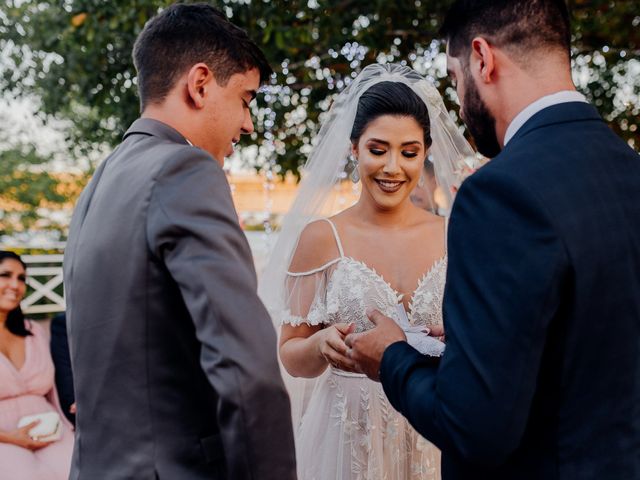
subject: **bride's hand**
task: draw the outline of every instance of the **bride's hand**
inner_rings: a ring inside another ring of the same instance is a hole
[[[344,342],[345,337],[354,330],[354,324],[338,323],[319,331],[318,334],[320,336],[318,345],[319,355],[330,365],[341,370],[348,371],[357,371],[355,364],[346,354],[348,348]]]

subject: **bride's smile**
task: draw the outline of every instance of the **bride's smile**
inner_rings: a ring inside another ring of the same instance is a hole
[[[375,181],[379,186],[381,190],[387,193],[394,193],[400,190],[405,181],[390,180],[379,179],[375,179]]]
[[[353,153],[358,159],[358,166],[364,194],[361,200],[367,202],[373,202],[376,207],[385,209],[394,208],[405,203],[420,178],[422,166],[426,153],[423,129],[413,117],[398,115],[382,115],[369,123],[357,144],[354,144]]]

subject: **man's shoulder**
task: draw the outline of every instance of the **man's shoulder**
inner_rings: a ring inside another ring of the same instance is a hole
[[[612,152],[624,150],[628,153],[632,151],[630,147],[610,129],[594,107],[587,103],[581,102],[571,102],[551,106],[539,112],[526,122],[516,133],[497,158],[532,158],[539,162],[550,164],[557,163],[557,159],[562,158],[564,162],[555,166],[561,168],[566,167],[571,169],[571,159],[581,160],[600,159],[606,151]]]
[[[224,175],[222,168],[210,154],[201,148],[191,145],[152,135],[131,135],[126,138],[110,156],[122,158],[129,168],[134,168],[133,164],[138,164],[138,166],[146,176],[153,180],[157,180],[164,177],[195,169],[202,169]]]
[[[233,208],[231,192],[227,177],[221,165],[207,152],[195,146],[172,143],[164,145],[156,155],[152,155],[150,168],[154,169],[148,174],[147,181],[151,189],[151,204],[160,199],[172,199],[173,204],[191,205],[198,205],[202,198],[215,198],[218,207]]]
[[[525,132],[511,140],[502,151],[487,167],[506,172],[524,179],[558,177],[568,180],[581,178],[580,172],[585,173],[601,166],[603,160],[619,159],[636,157],[638,155],[598,117],[586,117],[578,120],[556,123],[542,124]]]
[[[158,136],[146,134],[136,134],[126,137],[123,141],[110,156],[147,157],[151,158],[156,162],[169,162],[173,160],[186,159],[206,159],[216,162],[211,155],[207,152],[198,147]]]
[[[216,179],[227,181],[225,172],[220,164],[207,152],[195,146],[178,144],[173,146],[168,149],[163,151],[159,158],[159,169],[155,180],[159,180],[173,177],[177,175],[186,177],[190,177],[194,180],[198,180],[202,181]]]

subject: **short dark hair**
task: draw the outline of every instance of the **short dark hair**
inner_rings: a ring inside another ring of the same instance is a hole
[[[5,323],[6,328],[12,333],[19,336],[25,337],[33,334],[25,327],[25,318],[20,306],[18,304],[18,307],[8,313]],[[18,261],[26,271],[26,265],[19,255],[10,251],[0,250],[0,264],[2,264],[5,260],[10,259]]]
[[[447,40],[451,56],[459,58],[466,64],[473,37],[482,36],[499,47],[504,48],[561,50],[570,58],[571,38],[569,13],[565,0],[456,0],[448,11],[440,31],[441,35]]]
[[[425,148],[430,146],[432,142],[430,134],[430,124],[427,106],[421,98],[406,84],[399,82],[384,81],[375,84],[363,93],[359,99],[356,115],[350,137],[352,143],[357,143],[368,125],[377,118],[384,115],[401,116],[408,116],[414,118],[423,129],[424,135]]]
[[[245,72],[254,68],[259,70],[261,84],[265,83],[272,74],[272,70],[260,48],[250,39],[245,31],[233,24],[218,9],[203,3],[194,4],[173,4],[148,21],[136,41],[133,50],[133,59],[138,77],[138,89],[142,111],[149,104],[162,102],[173,87],[178,77],[194,64],[201,62],[207,64],[214,74],[217,84],[224,86],[232,75]]]

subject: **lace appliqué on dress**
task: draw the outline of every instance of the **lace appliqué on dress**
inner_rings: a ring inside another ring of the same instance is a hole
[[[292,326],[299,326],[304,324],[314,326],[329,323],[327,316],[323,314],[320,308],[315,309],[310,311],[306,318],[301,316],[292,314],[289,309],[283,311],[279,316],[281,320],[281,324],[288,324]]]
[[[374,327],[366,315],[367,308],[375,308],[385,315],[397,320],[396,307],[402,300],[402,296],[380,275],[361,261],[348,257],[343,257],[331,263],[332,274],[325,270],[323,275],[315,279],[314,294],[313,300],[306,316],[293,314],[289,308],[280,315],[281,323],[296,326],[303,324],[314,325],[353,322],[356,326],[356,332],[365,331]],[[447,259],[445,255],[433,265],[420,280],[411,300],[407,314],[412,325],[430,327],[442,324],[442,305],[447,264]],[[296,279],[305,278],[308,284],[313,276],[318,277],[320,272],[315,272],[296,274]],[[301,285],[292,288],[291,297],[296,295],[296,289],[303,290]]]
[[[410,307],[410,320],[413,325],[424,325],[428,327],[442,325],[442,308],[447,267],[447,257],[445,256],[434,264],[430,270],[423,276],[414,294]]]

